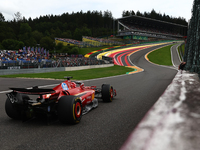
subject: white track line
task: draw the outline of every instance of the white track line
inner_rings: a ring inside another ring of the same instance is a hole
[[[177,68],[174,63],[173,58],[172,49],[173,45],[170,49],[171,55],[171,60],[174,67]]]
[[[177,52],[180,62],[182,62],[181,57],[179,54],[178,47],[182,44],[179,44],[179,46],[178,44],[176,48]]]

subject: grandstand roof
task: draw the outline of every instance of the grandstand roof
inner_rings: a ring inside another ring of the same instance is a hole
[[[144,17],[133,15],[132,16],[128,16],[121,18],[116,19],[119,20],[120,21],[121,20],[130,22],[129,23],[133,22],[131,23],[136,22],[148,22],[149,23],[150,22],[159,24],[163,24],[175,26],[180,27],[187,28],[187,26],[182,25],[168,22],[154,19]]]

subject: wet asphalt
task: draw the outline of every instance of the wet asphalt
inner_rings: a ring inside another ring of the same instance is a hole
[[[200,134],[199,126],[200,124],[200,103],[199,99],[200,91],[200,81],[198,73],[193,73],[183,70],[179,70],[172,82],[167,88],[163,94],[145,116],[143,119],[134,130],[121,148],[121,150],[184,150],[199,150],[200,148],[199,144]],[[177,53],[177,44],[171,48],[173,57],[173,64],[176,69],[180,63]]]
[[[22,87],[26,88],[34,86],[41,86],[61,83],[63,81],[59,80],[24,79],[15,78],[17,79],[0,78],[0,137],[1,149],[6,150],[6,149],[25,150],[38,149],[42,150],[51,149],[82,150],[115,150],[120,149],[128,137],[145,115],[164,92],[167,87],[172,81],[178,70],[159,66],[150,63],[145,60],[144,55],[148,52],[159,47],[155,46],[138,52],[131,56],[130,58],[134,64],[144,69],[143,72],[134,74],[100,79],[85,81],[85,85],[95,85],[99,87],[104,83],[110,83],[117,91],[117,97],[110,103],[103,103],[101,100],[98,107],[82,117],[82,119],[80,123],[76,125],[64,125],[57,120],[47,127],[45,119],[34,119],[24,123],[19,121],[10,119],[6,114],[4,109],[5,105],[6,96],[5,94],[10,87]],[[51,86],[47,87],[51,89]]]

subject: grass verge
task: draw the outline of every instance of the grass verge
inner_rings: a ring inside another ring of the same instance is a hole
[[[179,56],[181,56],[182,53],[182,56],[184,56],[185,50],[185,44],[183,44],[179,46],[178,49]],[[182,57],[180,57],[180,58],[182,62]]]
[[[70,71],[54,72],[42,73],[26,74],[22,74],[6,75],[0,76],[1,77],[14,78],[18,77],[31,78],[45,78],[60,79],[64,79],[64,76],[73,76],[73,79],[76,80],[83,80],[99,78],[111,76],[122,75],[122,74],[126,74],[126,72],[130,72],[135,70],[134,69],[125,67],[123,66],[119,66],[115,65],[112,67],[101,68],[89,69],[84,70]]]
[[[153,62],[153,63],[161,65],[172,66],[171,55],[171,49],[172,45],[170,45],[165,47],[164,47],[156,50],[148,54],[150,55],[146,56],[148,57],[149,61]]]

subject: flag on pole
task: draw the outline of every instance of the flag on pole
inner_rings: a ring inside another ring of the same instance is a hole
[[[23,47],[23,51],[26,55],[27,54],[26,50],[26,46]]]
[[[41,54],[40,51],[40,47],[38,47],[38,53]]]
[[[44,54],[46,57],[46,49],[44,49]]]
[[[41,53],[43,56],[43,46],[41,49]]]
[[[47,52],[47,60],[49,57],[49,49]]]
[[[34,53],[34,47],[31,48],[31,53]]]
[[[37,47],[35,47],[35,54],[39,53],[37,51]]]
[[[28,48],[28,53],[30,53],[30,45]]]

